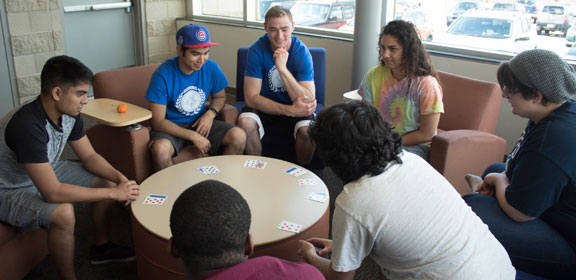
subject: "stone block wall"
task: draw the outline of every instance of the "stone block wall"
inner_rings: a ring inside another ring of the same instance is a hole
[[[17,89],[20,103],[33,98],[40,93],[40,73],[43,66],[48,59],[53,56],[63,54],[63,45],[62,32],[58,0],[5,0],[8,25],[17,83]]]
[[[154,63],[161,62],[171,57],[176,55],[176,39],[175,37],[177,29],[176,22],[176,18],[185,17],[186,15],[186,5],[185,0],[146,0],[145,5],[145,9],[148,50],[148,55],[149,63]]]
[[[61,13],[58,0],[5,0],[6,11],[16,78],[17,90],[20,104],[39,95],[40,91],[40,75],[42,67],[49,58],[58,55],[64,54]],[[161,62],[176,55],[176,18],[186,17],[186,0],[144,0],[145,15],[149,63]]]

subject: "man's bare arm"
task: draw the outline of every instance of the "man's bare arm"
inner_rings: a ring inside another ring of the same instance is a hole
[[[296,117],[302,117],[310,115],[314,112],[316,105],[316,101],[309,102],[305,102],[304,97],[300,97],[293,101],[293,105],[288,105],[277,102],[260,95],[262,80],[258,78],[249,77],[245,77],[244,84],[244,92],[246,104],[250,107],[262,112],[269,114]]]

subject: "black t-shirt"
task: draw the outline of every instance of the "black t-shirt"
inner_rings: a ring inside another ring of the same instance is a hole
[[[27,163],[44,163],[48,162],[52,164],[58,161],[67,141],[74,141],[83,137],[85,133],[80,115],[74,116],[62,115],[60,121],[60,126],[53,123],[48,117],[41,102],[40,97],[32,102],[24,105],[16,111],[5,116],[0,122],[0,188],[9,188],[20,187],[30,183],[28,175],[20,164]]]

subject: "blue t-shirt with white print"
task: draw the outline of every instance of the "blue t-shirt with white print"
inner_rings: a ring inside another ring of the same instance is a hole
[[[209,95],[217,93],[226,88],[228,81],[217,63],[211,60],[207,60],[200,70],[195,71],[191,74],[186,74],[181,71],[178,66],[178,56],[167,60],[158,67],[153,74],[146,93],[146,99],[152,102],[166,106],[166,114],[165,118],[177,124],[190,124],[196,121],[206,112],[205,103]]]
[[[285,86],[276,68],[270,41],[266,33],[250,46],[247,57],[245,76],[262,79],[261,95],[277,102],[285,104],[293,104],[288,94]],[[303,81],[314,81],[314,74],[312,58],[309,50],[305,44],[296,37],[292,36],[291,41],[291,45],[288,51],[289,54],[287,62],[287,68],[298,82]]]

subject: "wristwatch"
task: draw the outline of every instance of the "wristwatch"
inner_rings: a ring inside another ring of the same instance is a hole
[[[218,112],[215,108],[211,107],[208,109],[213,112],[215,115],[215,116],[218,115]]]

